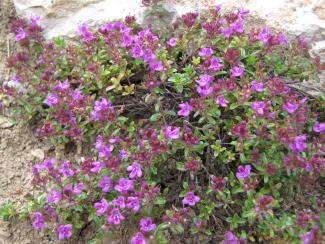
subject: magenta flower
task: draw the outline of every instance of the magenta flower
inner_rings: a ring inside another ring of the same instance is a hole
[[[229,102],[229,101],[226,100],[223,95],[219,95],[216,99],[216,100],[215,102],[221,106],[223,107],[227,107]]]
[[[313,128],[313,131],[319,133],[323,134],[325,130],[325,123],[320,123],[316,122]]]
[[[127,200],[127,204],[126,206],[128,209],[132,209],[135,213],[139,211],[141,204],[141,200],[137,197],[128,197]]]
[[[199,56],[204,57],[209,57],[213,55],[213,49],[211,48],[201,48],[199,52]]]
[[[164,127],[164,132],[165,138],[171,140],[175,140],[179,139],[180,135],[180,129],[179,127],[169,126],[165,128]]]
[[[58,95],[54,93],[50,93],[47,97],[45,101],[45,102],[49,107],[53,107],[59,103],[59,99]]]
[[[266,44],[270,38],[271,37],[271,33],[270,33],[268,28],[266,27],[264,27],[260,32],[258,35],[258,40],[259,40],[264,44]]]
[[[96,202],[94,205],[94,206],[96,210],[96,214],[99,216],[105,214],[109,208],[109,206],[105,198],[102,198],[100,202]]]
[[[27,37],[27,33],[21,28],[19,28],[16,33],[16,41],[18,42],[23,40]]]
[[[111,213],[107,216],[106,221],[109,223],[113,223],[114,225],[118,225],[122,222],[121,221],[125,219],[123,215],[121,214],[119,209],[118,208],[114,208],[109,212]]]
[[[102,189],[103,192],[108,192],[113,185],[113,182],[111,178],[107,176],[103,176],[101,180],[99,181],[98,186],[98,187]]]
[[[32,215],[34,215],[34,223],[33,221],[32,225],[34,229],[44,230],[46,228],[46,224],[45,223],[43,214],[39,212],[36,212]]]
[[[210,64],[209,69],[213,71],[218,71],[224,67],[224,65],[222,64],[220,59],[215,57],[212,57],[210,60]]]
[[[177,39],[175,38],[171,38],[167,43],[169,46],[174,47],[177,45]]]
[[[258,101],[256,102],[252,102],[251,106],[257,114],[262,115],[265,113],[266,103],[262,101]]]
[[[40,26],[41,18],[40,16],[30,16],[29,18],[31,22],[32,26]]]
[[[114,119],[115,117],[115,111],[112,105],[111,101],[105,98],[102,98],[101,101],[96,101],[95,104],[93,111],[91,112],[91,116],[93,120],[98,121],[109,121]]]
[[[299,104],[287,102],[283,105],[283,109],[285,109],[288,113],[292,114],[295,113],[296,109],[297,110],[299,106]]]
[[[306,234],[301,234],[300,237],[302,240],[304,244],[312,244],[314,240],[314,236],[312,232],[310,231],[308,232],[304,233]]]
[[[199,86],[203,87],[207,86],[211,86],[210,85],[213,80],[213,77],[209,75],[205,74],[203,75],[201,75],[199,80],[196,80],[196,82]]]
[[[213,88],[210,86],[199,86],[198,88],[197,86],[197,91],[200,95],[201,97],[205,97],[209,95],[213,92]]]
[[[180,111],[179,109],[178,114],[180,116],[185,116],[183,117],[189,116],[189,115],[191,112],[193,108],[190,104],[189,106],[189,103],[185,102],[187,103],[183,103],[179,104]]]
[[[198,203],[200,201],[200,197],[196,196],[195,196],[193,192],[188,192],[185,197],[182,201],[182,202],[184,205],[195,206],[197,202]]]
[[[254,91],[258,92],[262,92],[266,89],[265,88],[263,83],[257,83],[256,80],[253,80],[251,83],[251,87]]]
[[[84,37],[80,40],[85,43],[90,42],[96,39],[96,38],[89,30],[88,26],[85,24],[84,24],[79,27],[79,34],[80,34]]]
[[[62,92],[68,89],[69,89],[70,85],[69,81],[67,80],[63,81],[65,82],[57,82],[59,83],[55,86],[54,86],[53,90],[57,91]]]
[[[279,34],[277,38],[278,38],[279,43],[284,46],[288,46],[288,40],[286,36],[284,36],[286,35],[282,33],[280,34]]]
[[[154,71],[162,71],[166,69],[164,67],[162,61],[151,61],[149,65],[151,70]]]
[[[59,240],[62,240],[66,238],[70,238],[72,235],[72,225],[70,224],[66,224],[68,225],[60,225],[58,228]]]
[[[62,196],[61,192],[60,192],[53,190],[51,191],[50,192],[50,196],[47,198],[47,202],[56,204],[57,205],[58,205],[62,198]]]
[[[244,74],[245,69],[243,67],[239,66],[236,66],[232,68],[231,71],[231,76],[234,77],[242,77]]]
[[[116,198],[112,201],[112,203],[113,205],[120,208],[125,208],[126,204],[125,206],[125,198],[124,196],[120,196]]]
[[[306,145],[305,140],[308,138],[304,135],[300,135],[302,136],[296,136],[294,139],[294,141],[289,143],[288,145],[290,149],[294,152],[303,152],[307,147],[307,143]]]
[[[92,161],[92,166],[93,166],[90,170],[91,172],[96,173],[100,172],[104,167],[104,166],[101,162],[97,161],[93,162]]]
[[[264,195],[260,197],[259,196],[258,203],[256,208],[256,212],[259,212],[257,213],[264,211],[266,211],[268,207],[273,201],[273,197],[268,195]]]
[[[142,218],[140,221],[140,230],[146,233],[148,233],[156,229],[156,225],[151,218]]]
[[[229,230],[226,234],[226,238],[223,243],[224,244],[238,244],[239,242],[238,243],[238,238],[230,231]]]
[[[242,20],[238,20],[240,21],[237,21],[231,25],[231,27],[233,31],[234,32],[239,34],[244,32],[244,21]]]
[[[143,234],[140,232],[136,233],[131,239],[131,244],[146,244],[145,238]]]
[[[234,32],[233,28],[231,27],[227,28],[221,28],[221,31],[225,38],[227,38],[227,39],[231,37],[231,36]]]
[[[119,149],[119,154],[122,159],[125,159],[129,157],[128,153],[124,150],[122,148],[120,151]]]
[[[133,179],[134,178],[137,176],[139,178],[141,178],[143,174],[141,169],[141,165],[137,162],[134,162],[133,164],[127,167],[127,171],[130,171],[129,178]]]
[[[72,176],[76,173],[71,169],[71,163],[69,162],[65,162],[61,165],[61,169],[60,167],[59,171],[63,176],[68,177]]]
[[[115,185],[114,189],[119,192],[124,194],[125,193],[129,192],[127,191],[132,191],[134,188],[133,181],[131,180],[126,179],[122,178],[120,178],[117,185]]]
[[[236,173],[236,177],[239,179],[248,179],[250,177],[251,171],[251,165],[248,164],[243,167],[242,165],[239,166],[237,171]]]
[[[78,183],[72,190],[72,192],[76,195],[80,195],[83,189],[85,189],[85,187],[84,183],[80,182],[82,183]]]

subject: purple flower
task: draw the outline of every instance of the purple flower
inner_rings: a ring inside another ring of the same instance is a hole
[[[107,216],[106,221],[109,223],[113,223],[114,225],[118,225],[120,224],[123,219],[124,221],[124,216],[121,214],[119,209],[118,208],[114,208],[109,212],[111,213]]]
[[[193,192],[187,192],[185,197],[182,201],[183,204],[186,205],[195,206],[197,202],[198,203],[200,201],[200,197],[196,196],[195,196]]]
[[[177,39],[175,38],[171,38],[167,43],[169,46],[174,47],[177,45]]]
[[[43,214],[39,212],[35,212],[34,215],[34,222],[32,224],[33,228],[36,229],[42,230],[46,228],[46,224],[45,223]]]
[[[265,88],[263,83],[257,83],[256,80],[253,80],[251,83],[251,87],[254,91],[258,92],[262,92],[266,89]]]
[[[141,169],[141,165],[137,162],[134,162],[133,164],[127,167],[127,171],[130,171],[129,178],[133,179],[134,178],[137,176],[137,177],[141,178],[143,174]]]
[[[233,33],[234,32],[232,27],[228,27],[230,28],[221,28],[221,31],[225,38],[228,38],[226,39],[230,38],[230,37]]]
[[[124,159],[128,158],[129,155],[128,154],[125,150],[121,149],[120,151],[119,149],[119,154],[122,159]]]
[[[149,65],[151,70],[154,71],[162,71],[166,69],[164,67],[162,61],[151,61]]]
[[[217,71],[223,68],[224,66],[221,62],[221,60],[220,59],[216,57],[212,57],[210,61],[210,64],[209,69],[213,71]]]
[[[271,33],[270,33],[268,28],[266,27],[264,27],[260,32],[258,35],[258,40],[259,40],[264,44],[266,44],[270,38],[271,37]]]
[[[58,95],[54,93],[50,93],[47,97],[45,101],[46,104],[50,107],[52,107],[58,104],[59,103],[59,99]]]
[[[231,76],[234,77],[242,77],[244,74],[244,68],[240,66],[236,66],[232,68],[231,71]]]
[[[306,234],[301,234],[300,237],[303,241],[304,244],[312,244],[314,239],[314,236],[312,232],[310,231],[308,232],[304,233]]]
[[[288,46],[288,40],[286,36],[284,36],[286,35],[282,33],[280,34],[279,34],[277,38],[278,38],[279,43],[284,46]]]
[[[16,41],[18,42],[25,39],[27,37],[27,33],[21,28],[19,28],[16,33]]]
[[[307,143],[306,145],[305,140],[308,138],[304,135],[300,135],[302,136],[296,136],[294,139],[294,141],[289,143],[288,145],[290,149],[294,152],[303,152],[307,147]]]
[[[205,97],[209,95],[213,92],[213,88],[210,86],[199,86],[198,88],[197,86],[197,91],[200,95],[201,97]]]
[[[213,77],[209,75],[205,74],[203,75],[201,75],[199,80],[196,80],[196,82],[199,86],[203,87],[206,86],[210,86],[211,82],[213,81]]]
[[[183,117],[189,116],[189,115],[191,112],[193,108],[190,104],[189,106],[189,103],[185,102],[187,103],[183,103],[179,104],[180,111],[179,109],[178,114],[180,116],[185,116]]]
[[[110,177],[106,176],[103,176],[101,180],[99,181],[98,186],[98,187],[102,189],[103,192],[108,192],[113,185],[113,182]]]
[[[124,196],[120,196],[116,198],[112,201],[112,203],[113,205],[120,208],[125,208],[126,204],[125,206],[125,198]]]
[[[146,244],[145,238],[143,234],[140,232],[136,233],[131,239],[131,244]]]
[[[131,180],[126,179],[122,178],[120,178],[117,185],[115,185],[114,189],[119,192],[124,194],[125,193],[129,192],[127,191],[132,191],[134,188],[133,181]]]
[[[313,131],[319,133],[323,134],[323,133],[325,130],[325,123],[320,123],[316,122],[313,128]]]
[[[53,87],[55,88],[52,88],[56,91],[60,91],[61,92],[67,90],[70,86],[70,84],[68,80],[63,81],[65,82],[58,82],[58,84]]]
[[[68,225],[60,225],[58,228],[59,240],[62,240],[66,238],[70,238],[72,235],[72,225],[70,224],[66,224]]]
[[[96,202],[94,205],[94,206],[96,210],[96,214],[99,216],[105,214],[109,208],[109,206],[105,198],[102,198],[100,202]]]
[[[238,169],[236,173],[236,177],[239,179],[246,179],[250,177],[251,169],[251,165],[247,164],[249,165],[245,165],[244,168],[241,164],[238,168]]]
[[[258,101],[256,102],[252,102],[251,106],[257,114],[262,115],[265,113],[266,103],[262,101]]]
[[[289,113],[291,114],[296,113],[294,112],[298,109],[299,105],[300,104],[287,102],[283,105],[283,109],[284,109]]]
[[[80,40],[83,42],[90,42],[96,39],[96,38],[89,30],[88,26],[85,24],[84,24],[79,27],[79,34],[80,34],[84,37]]]
[[[151,218],[142,218],[140,221],[140,230],[146,233],[148,233],[156,229],[156,225]]]
[[[179,136],[180,130],[180,128],[179,127],[169,126],[165,128],[164,127],[164,132],[165,138],[171,140],[175,140],[179,139],[180,135]]]
[[[238,239],[232,232],[228,231],[226,234],[226,238],[223,243],[226,244],[238,244],[238,242],[239,244]]]
[[[127,208],[131,209],[135,212],[138,212],[140,208],[141,202],[141,200],[137,197],[128,197],[127,200]]]
[[[204,57],[209,57],[213,55],[213,49],[211,48],[201,48],[199,52],[199,56]]]
[[[50,196],[47,198],[47,202],[56,204],[57,205],[58,205],[62,198],[62,196],[61,192],[60,192],[53,190],[51,191],[50,192]]]
[[[63,176],[68,177],[72,176],[76,173],[71,169],[71,163],[69,162],[65,162],[61,165],[61,169],[60,167],[59,171]]]
[[[76,195],[80,195],[83,189],[85,189],[85,187],[84,183],[80,182],[82,183],[78,183],[72,190],[72,192]]]
[[[227,107],[229,102],[229,101],[226,100],[223,95],[219,95],[216,99],[216,103],[223,107]]]
[[[97,161],[93,162],[92,161],[92,166],[93,166],[90,170],[91,172],[96,173],[100,172],[103,168],[104,166],[101,162]]]
[[[32,26],[40,26],[41,17],[39,16],[30,16],[30,18],[29,18],[31,22]]]
[[[233,32],[237,33],[239,34],[244,32],[244,21],[242,20],[238,20],[240,21],[237,21],[231,25]]]
[[[101,101],[96,101],[95,104],[94,109],[91,113],[91,116],[93,120],[98,121],[108,121],[112,120],[115,116],[115,111],[112,105],[111,101],[105,98],[102,98]]]

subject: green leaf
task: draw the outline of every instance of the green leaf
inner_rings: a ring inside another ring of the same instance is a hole
[[[156,122],[157,121],[161,118],[161,114],[159,113],[155,113],[157,114],[153,114],[150,118],[151,121]]]

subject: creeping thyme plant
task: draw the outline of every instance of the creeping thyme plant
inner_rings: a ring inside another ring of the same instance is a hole
[[[89,223],[95,223],[98,231],[92,243],[99,243],[104,236],[112,236],[123,228],[130,228],[129,241],[134,244],[155,243],[243,243],[253,242],[288,243],[323,243],[325,239],[325,197],[319,185],[324,182],[325,162],[323,102],[311,99],[290,87],[290,83],[314,77],[318,71],[314,61],[308,57],[308,43],[301,37],[291,41],[282,33],[271,32],[266,26],[245,30],[245,21],[249,11],[242,9],[222,14],[219,6],[201,16],[197,13],[187,13],[172,25],[157,30],[137,23],[134,17],[127,16],[124,21],[107,23],[95,31],[84,24],[79,27],[77,38],[68,41],[63,38],[44,39],[38,17],[33,17],[29,20],[18,19],[11,25],[21,49],[8,59],[8,67],[15,70],[17,75],[3,85],[3,90],[15,99],[18,111],[25,119],[37,124],[36,134],[40,137],[49,138],[56,144],[80,143],[93,145],[80,160],[61,162],[51,157],[33,166],[33,183],[37,192],[28,213],[35,230],[55,232],[60,240],[70,238]]]

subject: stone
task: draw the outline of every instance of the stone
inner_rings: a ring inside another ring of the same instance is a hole
[[[3,129],[11,128],[15,123],[8,118],[0,115],[0,128]]]
[[[45,158],[45,154],[43,149],[35,149],[31,150],[31,155],[40,160],[43,160]]]

